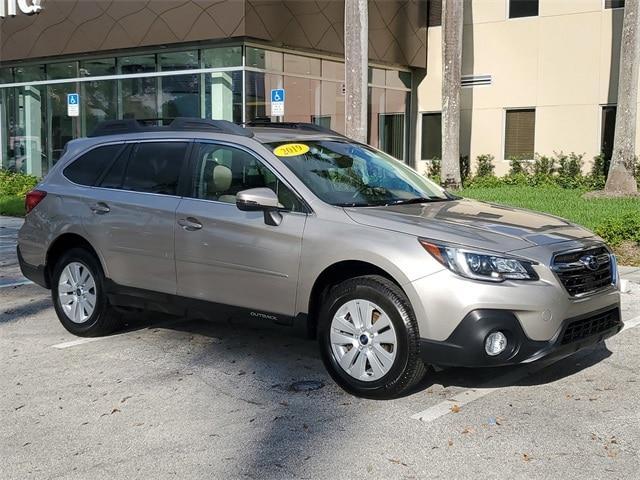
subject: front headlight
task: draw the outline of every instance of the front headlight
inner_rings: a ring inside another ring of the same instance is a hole
[[[532,267],[533,263],[525,260],[484,252],[480,252],[469,250],[463,247],[445,244],[435,243],[426,239],[418,239],[422,246],[439,262],[452,271],[463,277],[478,280],[497,282],[508,280],[535,280],[539,278]]]

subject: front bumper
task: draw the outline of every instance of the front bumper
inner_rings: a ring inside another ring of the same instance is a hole
[[[426,363],[444,366],[477,367],[510,365],[531,362],[542,359],[561,358],[572,354],[581,349],[597,343],[618,333],[623,327],[618,306],[613,306],[564,320],[554,335],[549,341],[536,341],[528,338],[515,314],[509,310],[488,309],[474,310],[468,314],[445,341],[421,339],[421,356]],[[507,348],[500,355],[488,356],[485,351],[485,340],[488,334],[495,331],[502,331],[507,338]]]

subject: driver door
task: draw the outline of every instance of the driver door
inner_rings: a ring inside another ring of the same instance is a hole
[[[259,313],[294,315],[299,263],[303,233],[307,216],[304,205],[292,191],[254,154],[238,147],[210,142],[195,142],[193,150],[191,187],[179,204],[176,214],[175,254],[179,295],[222,304],[248,308]],[[277,227],[265,224],[263,212],[243,212],[236,207],[235,196],[242,190],[258,187],[269,187],[277,193],[282,205],[282,222]]]

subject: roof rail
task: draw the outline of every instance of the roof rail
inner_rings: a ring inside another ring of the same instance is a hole
[[[212,132],[249,137],[254,136],[250,130],[226,120],[216,120],[182,117],[177,118],[134,119],[114,120],[110,120],[99,123],[89,137],[94,137],[129,133],[144,132],[171,131],[191,131]]]
[[[255,120],[246,123],[245,126],[250,127],[259,127],[278,128],[295,129],[314,132],[331,134],[340,137],[344,137],[344,135],[337,132],[326,127],[312,123],[296,122],[273,122],[268,118],[256,118]]]

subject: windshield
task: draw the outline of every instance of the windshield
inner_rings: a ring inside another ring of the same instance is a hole
[[[445,191],[433,182],[422,176],[399,161],[379,151],[361,144],[332,140],[330,141],[304,141],[299,143],[281,142],[267,144],[280,159],[314,194],[327,203],[338,206],[350,206],[354,207],[444,201],[451,198]]]

